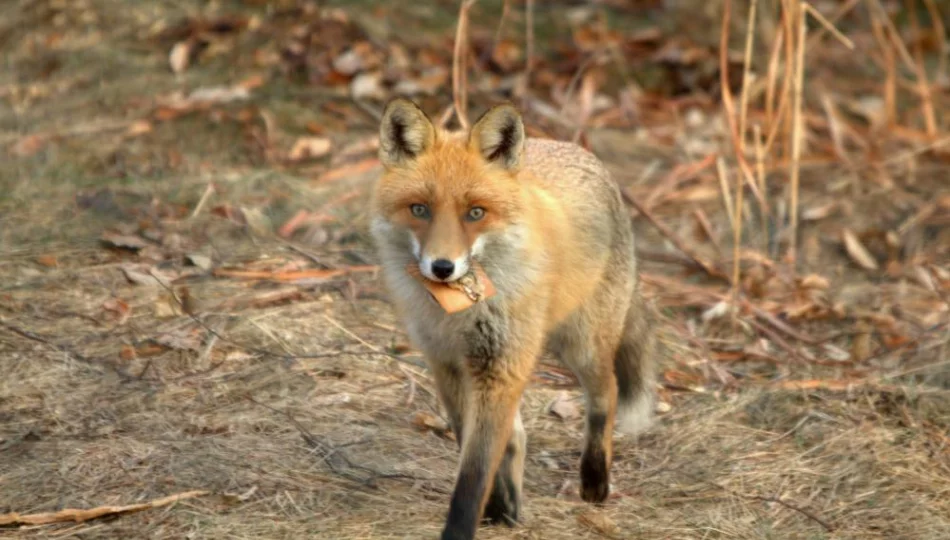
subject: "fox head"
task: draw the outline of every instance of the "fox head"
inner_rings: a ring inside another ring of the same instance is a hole
[[[376,186],[373,203],[375,232],[390,247],[403,248],[418,265],[420,272],[431,280],[450,282],[458,279],[469,271],[472,261],[484,256],[487,250],[514,227],[523,210],[520,203],[522,198],[518,175],[521,169],[525,135],[521,115],[509,104],[497,105],[481,116],[467,132],[448,132],[437,129],[424,112],[410,101],[398,97],[387,105],[381,121],[379,135],[379,155],[384,171]]]

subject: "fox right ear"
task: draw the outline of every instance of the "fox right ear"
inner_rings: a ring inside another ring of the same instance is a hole
[[[379,158],[383,165],[388,168],[405,164],[416,158],[432,146],[435,139],[435,129],[426,114],[414,103],[404,98],[395,98],[387,104],[381,120],[379,136]]]

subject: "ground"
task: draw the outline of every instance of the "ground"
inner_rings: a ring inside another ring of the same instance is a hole
[[[451,66],[458,3],[273,1],[148,3],[47,0],[17,3],[0,20],[5,69],[0,74],[0,145],[6,157],[0,178],[0,512],[0,538],[436,538],[446,513],[458,456],[422,358],[412,349],[382,290],[366,228],[366,195],[377,173],[374,132],[383,102],[399,88],[413,95],[435,119],[452,103]],[[583,402],[571,374],[545,357],[522,404],[528,438],[525,520],[518,528],[483,527],[478,538],[950,538],[950,379],[947,375],[950,292],[950,194],[946,174],[950,97],[938,39],[907,39],[908,58],[896,47],[877,50],[866,3],[836,22],[862,53],[849,52],[834,36],[812,34],[822,52],[807,64],[797,256],[789,260],[790,142],[783,127],[762,161],[747,151],[762,195],[744,190],[739,295],[732,302],[733,236],[719,179],[732,186],[739,174],[720,103],[718,40],[721,2],[699,11],[689,2],[535,2],[536,65],[525,77],[525,7],[513,1],[494,54],[490,54],[503,3],[484,1],[472,13],[473,70],[469,75],[471,116],[505,96],[520,102],[531,135],[578,140],[604,158],[631,204],[646,293],[658,310],[663,347],[656,423],[642,437],[616,439],[612,497],[600,508],[578,497]],[[138,503],[198,491],[171,505],[80,522],[22,523],[27,514]],[[918,47],[929,71],[932,127],[913,71],[897,69],[895,115],[881,95],[887,61],[914,63]],[[734,4],[729,81],[734,100],[740,92],[746,3]],[[760,88],[748,121],[771,127]],[[764,81],[770,46],[758,45],[753,63]],[[918,23],[925,29],[934,22],[922,3]],[[907,26],[907,12],[892,12],[893,20]]]

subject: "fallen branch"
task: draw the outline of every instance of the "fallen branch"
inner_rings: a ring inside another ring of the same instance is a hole
[[[208,495],[210,491],[197,490],[180,493],[143,503],[119,506],[103,506],[90,509],[66,509],[56,512],[21,515],[15,512],[0,515],[0,526],[19,525],[40,525],[64,522],[82,522],[106,516],[140,511],[169,505],[178,501]]]
[[[275,272],[267,271],[239,270],[217,269],[213,270],[213,275],[220,277],[230,277],[248,279],[264,279],[277,281],[290,282],[305,279],[328,279],[348,275],[352,273],[371,272],[378,270],[378,267],[374,265],[362,265],[336,269],[312,269],[296,271]]]

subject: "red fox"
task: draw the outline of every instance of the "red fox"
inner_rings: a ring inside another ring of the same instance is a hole
[[[640,295],[632,229],[618,189],[602,162],[587,150],[570,143],[526,137],[521,114],[510,104],[494,105],[466,131],[438,130],[417,104],[400,97],[388,102],[381,120],[379,154],[384,171],[375,186],[371,204],[371,232],[381,264],[383,281],[413,344],[425,355],[460,448],[460,463],[441,539],[473,539],[482,520],[514,526],[521,520],[522,490],[526,437],[519,409],[523,392],[540,355],[551,351],[576,374],[586,394],[586,438],[580,462],[581,497],[596,504],[608,497],[613,428],[636,434],[652,422],[655,370],[653,325]],[[416,276],[406,270],[414,265],[428,280],[450,284],[478,265],[494,286],[495,294],[465,310],[449,313],[439,307]]]

